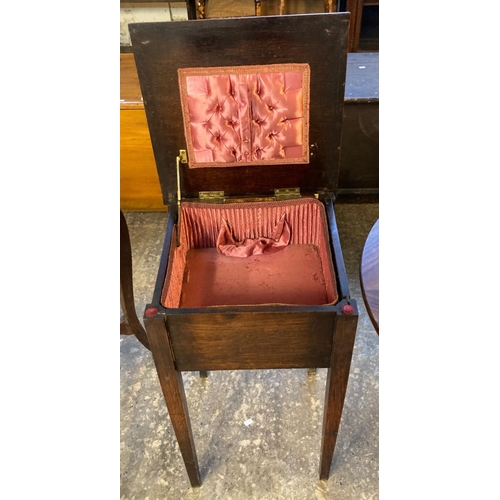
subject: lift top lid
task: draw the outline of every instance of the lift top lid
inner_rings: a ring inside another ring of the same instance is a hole
[[[337,190],[346,68],[349,13],[314,14],[199,20],[177,22],[129,24],[129,28],[154,152],[165,204],[175,203],[177,190],[176,159],[181,149],[189,149],[190,165],[181,163],[181,186],[183,198],[197,198],[200,191],[224,191],[225,196],[270,196],[276,188],[300,188],[302,193],[333,193]],[[281,68],[286,78],[288,69],[302,71],[303,91],[308,94],[303,102],[307,143],[302,144],[302,150],[293,147],[292,160],[235,163],[213,164],[194,161],[193,146],[197,137],[191,137],[185,119],[189,111],[186,103],[192,96],[180,93],[186,85],[186,75],[208,72],[216,76],[228,67],[234,67],[245,78],[256,74],[250,67],[257,67],[257,73],[266,72],[266,68]]]

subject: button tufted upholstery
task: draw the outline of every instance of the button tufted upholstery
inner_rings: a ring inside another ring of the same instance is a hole
[[[308,163],[309,66],[305,64],[287,64],[280,65],[215,68],[192,68],[179,70],[179,80],[189,163],[190,168],[237,166],[271,163]]]

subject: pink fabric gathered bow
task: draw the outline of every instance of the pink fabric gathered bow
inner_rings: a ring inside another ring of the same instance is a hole
[[[222,225],[217,238],[217,249],[219,253],[228,256],[244,258],[252,255],[271,254],[283,249],[289,244],[291,236],[290,228],[285,218],[285,214],[283,214],[275,228],[273,238],[262,237],[255,239],[246,239],[242,242],[237,242],[233,236],[229,223],[226,219],[222,218]]]

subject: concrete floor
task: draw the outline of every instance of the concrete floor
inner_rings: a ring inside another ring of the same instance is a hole
[[[121,337],[121,500],[206,499],[250,499],[269,500],[286,499],[347,500],[378,499],[378,355],[379,339],[364,308],[359,282],[359,261],[365,238],[378,216],[378,204],[337,204],[336,210],[341,240],[352,296],[358,301],[360,317],[343,415],[329,481],[319,481],[319,461],[326,369],[318,369],[316,376],[308,376],[307,370],[279,370],[210,372],[206,381],[191,371],[183,373],[187,399],[203,484],[201,488],[191,489],[161,391],[151,355],[134,337]],[[147,302],[151,300],[166,224],[166,213],[125,213],[130,232],[133,252],[134,280],[137,310],[140,318]]]

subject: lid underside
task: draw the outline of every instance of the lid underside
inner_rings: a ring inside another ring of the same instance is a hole
[[[180,149],[187,149],[189,135],[184,125],[178,70],[190,68],[236,67],[285,64],[308,65],[309,75],[308,144],[300,145],[307,155],[301,161],[281,159],[277,162],[252,162],[243,166],[220,168],[221,164],[205,165],[201,168],[192,168],[187,164],[181,164],[181,186],[183,198],[197,198],[199,191],[224,191],[226,196],[273,195],[274,189],[300,187],[303,193],[334,193],[337,187],[347,51],[349,13],[334,13],[243,18],[198,20],[181,22],[129,24],[129,28],[154,152],[165,204],[173,204],[176,198],[176,159]]]

